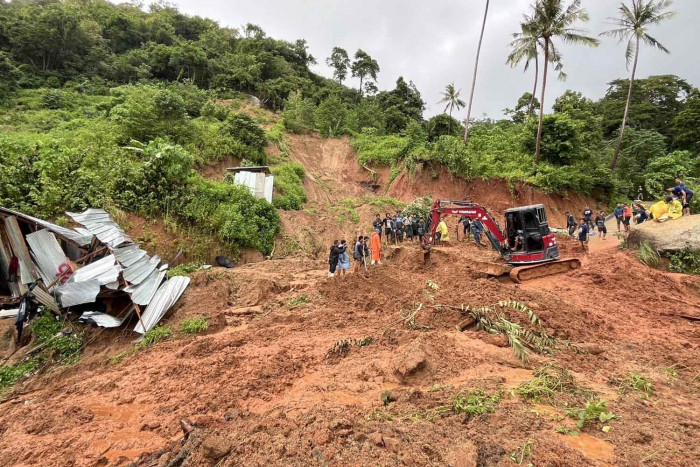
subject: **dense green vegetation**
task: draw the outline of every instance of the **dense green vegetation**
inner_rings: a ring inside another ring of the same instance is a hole
[[[269,38],[260,27],[249,24],[239,29],[222,28],[212,20],[184,15],[163,2],[144,9],[131,4],[114,4],[101,0],[29,0],[0,4],[0,204],[61,222],[62,211],[106,206],[160,217],[217,237],[234,251],[250,247],[269,253],[280,224],[276,209],[300,209],[305,201],[303,167],[289,161],[283,132],[302,133],[317,131],[326,138],[349,134],[360,164],[391,166],[394,177],[402,170],[433,170],[442,167],[463,178],[496,178],[526,182],[552,193],[580,192],[611,201],[633,197],[641,185],[647,197],[658,196],[679,177],[696,190],[700,172],[700,91],[676,76],[655,76],[635,81],[628,117],[629,122],[616,170],[609,169],[623,116],[629,80],[613,80],[606,95],[596,103],[571,90],[556,99],[552,113],[542,117],[541,163],[535,164],[538,124],[534,109],[539,102],[527,92],[514,106],[509,119],[473,121],[468,147],[461,141],[464,125],[448,114],[460,109],[459,90],[448,86],[442,101],[450,112],[423,120],[424,98],[412,82],[400,76],[392,89],[379,91],[375,84],[381,65],[362,49],[352,54],[336,46],[326,61],[334,70],[333,80],[313,74],[308,67],[315,62],[303,39],[292,42]],[[232,157],[244,164],[271,164],[276,181],[274,206],[253,197],[246,189],[202,178],[196,168]],[[243,104],[248,95],[256,95],[267,109],[281,113],[281,118]],[[282,153],[268,158],[264,149],[272,141]],[[345,85],[351,78],[361,83],[358,90]],[[556,71],[561,57],[551,59]]]

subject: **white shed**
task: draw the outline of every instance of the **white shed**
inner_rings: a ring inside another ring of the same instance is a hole
[[[274,182],[274,176],[272,176],[268,166],[255,166],[251,167],[244,167],[226,168],[228,172],[234,173],[234,183],[238,185],[246,186],[256,198],[264,199],[271,203],[272,201]]]

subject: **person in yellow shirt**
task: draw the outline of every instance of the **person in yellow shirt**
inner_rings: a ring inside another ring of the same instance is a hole
[[[660,200],[660,201],[652,205],[649,210],[650,211],[655,222],[662,222],[662,218],[666,215],[669,207],[668,203],[664,200]]]

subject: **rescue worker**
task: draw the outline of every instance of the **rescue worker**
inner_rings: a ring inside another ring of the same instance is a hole
[[[440,220],[436,230],[436,244],[440,244],[443,240],[449,242],[449,230],[444,220]]]
[[[381,239],[378,233],[374,231],[370,238],[371,262],[372,265],[378,264],[377,265],[381,264],[380,257],[381,259]]]

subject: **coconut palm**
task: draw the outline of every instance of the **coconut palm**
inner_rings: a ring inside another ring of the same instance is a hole
[[[484,14],[480,36],[477,51],[475,62],[472,85],[471,90],[466,120],[465,125],[465,130],[464,139],[465,145],[468,144],[470,125],[470,119],[475,88],[481,47],[485,28],[486,21],[488,13],[489,5],[489,0],[486,0],[486,4]]]
[[[511,67],[515,67],[521,63],[524,59],[524,71],[528,71],[531,61],[534,60],[535,68],[535,76],[533,89],[530,101],[528,107],[528,115],[531,116],[533,112],[533,107],[538,84],[539,72],[538,36],[536,33],[536,28],[533,27],[534,19],[526,15],[521,25],[521,32],[513,34],[513,41],[508,45],[513,49],[508,56],[506,63]]]
[[[569,6],[565,7],[563,0],[539,0],[534,7],[533,22],[531,26],[538,38],[538,44],[544,56],[543,75],[535,158],[535,164],[539,163],[540,157],[543,122],[545,103],[545,96],[549,63],[556,63],[555,69],[561,71],[562,66],[561,55],[553,41],[557,38],[561,39],[564,43],[597,46],[600,42],[594,38],[586,36],[585,32],[572,26],[579,21],[588,21],[587,12],[581,6],[581,0],[573,0]],[[566,75],[560,72],[560,78],[564,79]]]
[[[675,12],[666,10],[672,5],[672,0],[659,0],[655,1],[631,0],[631,7],[621,3],[619,10],[619,17],[610,19],[616,28],[602,33],[601,35],[618,38],[620,42],[627,41],[626,56],[627,68],[632,61],[632,68],[627,99],[620,134],[614,154],[611,170],[617,166],[619,154],[622,146],[628,115],[639,55],[639,48],[642,42],[667,53],[671,52],[658,41],[647,33],[648,28],[674,16]]]
[[[452,112],[455,107],[456,107],[458,111],[465,106],[465,102],[459,99],[461,90],[456,90],[453,83],[446,86],[445,90],[442,94],[443,98],[438,102],[447,104],[444,111],[446,114],[449,108],[448,132],[451,136]]]

